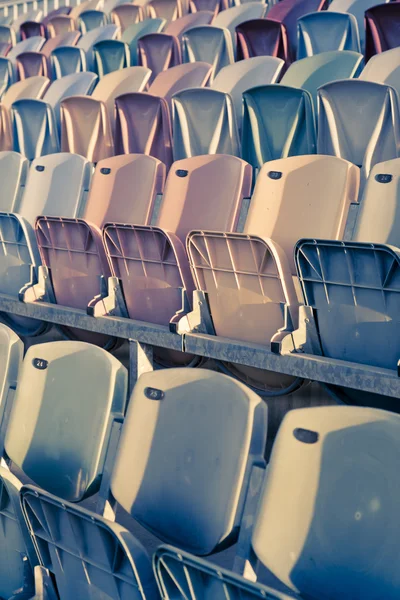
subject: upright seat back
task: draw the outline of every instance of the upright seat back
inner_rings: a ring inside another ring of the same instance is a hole
[[[400,133],[398,115],[398,98],[394,89],[388,86],[361,80],[344,80],[324,85],[318,92],[319,102],[318,134],[317,149],[320,154],[330,154],[344,158],[361,167],[363,181],[367,178],[372,167],[377,163],[400,156]]]
[[[35,76],[12,84],[4,94],[2,100],[3,107],[11,108],[12,104],[18,100],[25,99],[38,99],[42,98],[50,84],[50,80],[46,77],[42,76]]]
[[[139,38],[150,33],[162,31],[166,23],[166,19],[156,18],[152,18],[129,25],[122,34],[121,39],[124,42],[128,44],[130,50],[131,60],[131,65],[138,65],[137,46]]]
[[[322,11],[310,13],[301,17],[298,21],[298,34],[297,59],[301,59],[321,53],[330,51],[345,50],[359,52],[361,51],[360,44],[357,21],[354,15],[340,12]]]
[[[93,29],[81,37],[78,42],[77,46],[86,52],[87,66],[88,70],[93,70],[94,62],[94,58],[93,49],[94,45],[100,41],[110,39],[115,39],[118,32],[118,29],[116,25],[109,24],[104,26]]]
[[[7,56],[15,65],[16,58],[21,54],[25,52],[39,52],[45,43],[46,39],[40,36],[34,36],[17,43],[13,47],[9,52]]]
[[[40,52],[25,52],[16,57],[16,66],[19,80],[22,80],[34,76],[41,76],[50,77],[50,69],[47,57]]]
[[[29,166],[28,160],[19,153],[12,151],[2,151],[0,154],[0,176],[2,183],[0,194],[0,211],[9,212],[16,212],[26,184]]]
[[[173,95],[185,89],[195,87],[204,87],[207,83],[211,74],[212,68],[210,64],[201,62],[197,62],[182,65],[178,65],[160,73],[149,87],[149,93],[166,99],[169,104]]]
[[[94,53],[94,63],[95,69],[100,78],[112,72],[127,68],[130,66],[130,54],[129,47],[126,43],[119,40],[103,40],[94,45],[93,49]]]
[[[80,13],[78,20],[78,24],[81,31],[83,35],[97,28],[105,26],[107,23],[107,15],[103,12],[99,10],[87,10]]]
[[[14,148],[29,160],[33,160],[38,157],[59,152],[59,140],[56,120],[51,106],[45,102],[40,100],[32,100],[26,99],[15,102],[12,106],[12,110],[14,125]]]
[[[280,58],[286,62],[290,61],[287,34],[285,26],[281,23],[267,18],[263,19],[255,19],[242,23],[236,27],[237,45],[237,61],[259,56],[274,56]]]
[[[54,76],[57,79],[73,74],[86,71],[87,65],[85,51],[75,46],[60,46],[52,51],[51,56],[51,60]]]
[[[47,24],[48,35],[50,39],[55,37],[59,35],[63,35],[73,31],[77,31],[77,25],[75,21],[72,16],[66,15],[56,15],[50,19],[50,20]]]
[[[210,83],[220,70],[224,67],[234,62],[234,57],[232,39],[229,30],[221,27],[214,26],[202,26],[194,27],[185,32],[182,37],[182,48],[183,62],[187,62],[194,63],[198,61],[203,61],[212,65],[212,71]]]
[[[267,8],[265,4],[261,2],[247,2],[244,4],[232,7],[220,12],[213,20],[213,26],[228,29],[231,35],[234,48],[236,48],[236,44],[235,33],[236,27],[245,22],[254,19],[263,18]]]
[[[44,24],[40,22],[26,20],[24,23],[22,23],[19,29],[21,40],[24,40],[34,36],[38,36],[45,37],[47,32]]]
[[[183,3],[179,0],[152,0],[149,7],[147,5],[147,13],[150,18],[162,18],[169,22],[174,21],[182,17],[183,13]]]
[[[400,94],[400,49],[399,47],[372,56],[360,74],[359,79],[387,85],[391,86]]]
[[[360,37],[361,49],[364,50],[365,42],[365,32],[366,28],[365,23],[365,12],[369,10],[371,7],[376,6],[376,0],[332,0],[332,1],[327,9],[329,11],[339,12],[352,14],[356,18]],[[380,3],[385,3],[389,0],[384,0]]]
[[[14,79],[14,75],[13,68],[11,61],[5,57],[0,57],[0,98],[12,83]]]
[[[177,65],[182,63],[180,44],[177,37],[164,33],[152,33],[142,37],[138,41],[138,64],[145,66],[151,70],[151,76],[148,83],[151,83],[159,73]]]
[[[195,13],[186,15],[166,25],[164,32],[177,38],[178,38],[179,42],[181,41],[182,37],[186,31],[193,27],[204,25],[209,25],[212,21],[215,14],[211,11],[200,11]]]
[[[68,97],[80,95],[90,95],[92,92],[99,78],[94,73],[88,72],[82,72],[64,76],[60,79],[58,79],[51,84],[43,97],[43,101],[50,105],[53,109],[58,128],[60,121],[60,104],[63,99]]]
[[[120,29],[122,33],[131,25],[140,22],[144,20],[144,11],[142,7],[127,3],[123,3],[118,5],[112,10],[111,14],[111,18],[112,22],[116,24]]]

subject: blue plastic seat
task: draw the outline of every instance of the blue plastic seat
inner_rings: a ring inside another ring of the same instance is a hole
[[[94,45],[93,49],[94,53],[94,65],[96,73],[98,74],[100,78],[107,74],[130,66],[131,63],[129,46],[124,42],[117,40],[103,40]]]
[[[94,54],[93,49],[94,45],[103,40],[115,39],[116,35],[118,32],[118,27],[115,25],[110,25],[110,24],[102,27],[98,27],[90,31],[82,36],[77,43],[77,47],[83,49],[86,54],[87,70],[92,71],[94,67]]]
[[[297,28],[298,34],[297,59],[300,59],[324,52],[339,50],[361,52],[357,21],[354,15],[338,12],[322,11],[308,14],[298,19]]]
[[[14,81],[14,73],[13,66],[11,62],[8,58],[4,57],[0,57],[0,98],[7,89]]]
[[[81,12],[78,18],[78,25],[83,35],[94,29],[105,26],[107,23],[107,15],[103,12],[99,10],[86,10]]]

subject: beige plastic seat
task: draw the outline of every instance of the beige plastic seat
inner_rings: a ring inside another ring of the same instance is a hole
[[[276,82],[285,64],[283,60],[279,58],[270,56],[259,56],[240,61],[221,69],[211,85],[212,89],[230,94],[232,98],[239,126],[241,129],[242,111],[242,94],[249,89],[262,85],[271,84]]]
[[[400,94],[400,48],[397,47],[390,50],[372,56],[360,74],[359,79],[367,81],[371,81],[376,83],[380,83],[391,86]]]
[[[165,28],[164,33],[177,37],[180,42],[184,33],[193,27],[205,25],[209,25],[213,21],[214,13],[211,11],[198,11],[198,12],[191,14],[186,15],[178,19],[173,22],[168,24]]]
[[[174,160],[209,154],[231,154],[235,156],[240,156],[240,147],[239,136],[235,113],[230,95],[207,88],[191,88],[174,95],[172,99],[173,111],[173,150]]]
[[[144,20],[144,11],[142,7],[133,5],[133,4],[124,3],[117,6],[112,10],[111,14],[111,18],[112,22],[116,24],[120,28],[121,34],[131,25],[139,22]]]
[[[114,149],[112,131],[106,104],[87,96],[74,96],[63,100],[60,105],[61,119],[61,152],[70,152],[82,155],[92,162],[96,163],[100,160],[114,155]]]
[[[59,35],[62,35],[74,31],[78,31],[78,27],[76,22],[74,18],[69,15],[57,15],[50,20],[47,25],[47,29],[49,38],[53,38]]]
[[[146,11],[149,18],[162,18],[169,22],[174,21],[182,16],[184,11],[183,4],[181,0],[154,0],[148,3],[146,7]]]
[[[210,77],[212,68],[210,64],[201,62],[179,65],[172,67],[166,71],[159,73],[149,88],[149,93],[155,96],[159,96],[164,98],[170,103],[172,96],[184,89],[195,87],[204,87],[207,83]]]
[[[216,335],[269,346],[278,331],[285,326],[284,304],[295,327],[297,323],[298,301],[292,277],[295,273],[293,255],[295,243],[302,237],[319,237],[339,240],[343,235],[350,203],[357,201],[359,184],[359,169],[347,161],[327,156],[310,155],[286,158],[265,163],[258,175],[243,234],[235,234],[195,231],[188,236],[187,247],[197,289],[207,293]],[[265,393],[274,395],[290,388],[296,382],[290,377],[230,364],[230,370],[253,386]]]
[[[50,84],[50,79],[43,76],[34,76],[12,84],[4,94],[2,98],[2,103],[6,108],[10,109],[13,103],[22,99],[41,99],[46,91]]]
[[[0,151],[12,151],[14,146],[13,141],[14,136],[13,133],[13,126],[11,114],[11,110],[2,103],[0,103]]]

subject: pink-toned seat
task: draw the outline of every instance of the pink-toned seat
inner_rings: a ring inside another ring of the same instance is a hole
[[[172,35],[176,37],[180,40],[185,32],[191,28],[198,26],[205,25],[209,25],[212,21],[214,17],[214,12],[210,11],[200,11],[195,13],[186,15],[168,24],[165,28],[164,32],[167,34]]]
[[[168,21],[174,21],[180,18],[185,14],[184,3],[180,0],[154,0],[146,5],[148,17],[153,18],[162,18]]]
[[[215,17],[220,11],[226,10],[230,5],[228,0],[190,0],[190,8],[192,13],[200,11],[209,11],[213,12]]]
[[[51,38],[55,37],[61,34],[65,34],[72,31],[77,31],[78,29],[75,19],[68,15],[57,15],[47,22],[47,27],[48,37]]]
[[[13,129],[10,109],[0,102],[0,151],[9,151],[13,150]]]
[[[4,56],[3,57],[7,56],[8,52],[11,50],[12,46],[10,43],[6,42],[0,42],[0,56]]]
[[[64,46],[75,46],[81,36],[80,31],[71,31],[66,33],[58,35],[47,40],[43,47],[42,46],[41,53],[44,54],[49,59],[53,50],[59,47]]]
[[[19,80],[23,80],[35,76],[41,76],[50,77],[50,71],[48,58],[41,52],[25,52],[16,57],[16,66]]]
[[[111,14],[111,18],[112,22],[119,27],[122,33],[131,25],[139,22],[144,20],[145,16],[145,7],[138,6],[131,4],[125,3],[117,6],[112,10]]]
[[[243,23],[236,27],[237,47],[237,60],[241,60],[264,55],[277,57],[283,59],[286,63],[290,62],[288,41],[286,29],[282,23],[269,19],[255,19]]]
[[[168,176],[164,196],[155,226],[118,225],[110,224],[104,227],[103,239],[113,275],[121,281],[128,313],[130,318],[167,326],[182,307],[184,294],[188,304],[191,304],[194,285],[185,248],[186,235],[194,228],[218,228],[222,224],[224,229],[234,231],[238,222],[243,199],[250,195],[252,170],[248,163],[234,156],[216,155],[196,157],[174,162]]]
[[[197,62],[178,65],[160,73],[150,86],[148,92],[153,95],[165,98],[170,105],[172,96],[183,89],[195,87],[203,87],[208,83],[212,70],[212,66],[204,62]]]
[[[68,15],[71,11],[72,7],[70,6],[62,6],[58,8],[51,11],[42,19],[42,23],[46,26],[50,20],[57,16],[64,15]]]
[[[156,157],[164,163],[168,171],[172,163],[172,139],[171,122],[168,104],[165,99],[145,93],[133,93],[119,96],[115,101],[116,112],[115,135],[115,151],[116,155],[122,154],[141,153]]]
[[[286,158],[265,163],[258,175],[248,214],[242,234],[211,231],[197,230],[188,236],[187,246],[197,289],[206,292],[216,335],[238,340],[270,346],[279,330],[292,322],[296,327],[298,318],[298,301],[293,278],[296,274],[293,255],[296,242],[303,237],[313,237],[325,239],[339,239],[343,236],[350,204],[357,201],[360,175],[357,167],[347,161],[335,157],[310,155]],[[232,372],[261,391],[273,394],[287,392],[297,382],[293,378],[255,369],[229,365]]]
[[[182,63],[180,43],[177,37],[163,33],[151,33],[140,38],[137,45],[138,53],[138,64],[149,68],[152,72],[149,82],[152,83],[157,75],[161,72],[165,71],[172,67]]]
[[[126,155],[103,160],[97,164],[86,206],[82,219],[69,219],[53,217],[38,217],[36,224],[36,235],[43,264],[50,269],[53,287],[57,303],[79,309],[86,310],[91,301],[102,292],[101,277],[106,285],[110,272],[101,238],[101,227],[107,222],[139,223],[146,224],[150,223],[156,197],[163,192],[165,177],[165,167],[159,160],[143,155]],[[66,329],[67,336],[109,347],[115,342],[106,336],[74,330]]]
[[[20,27],[20,32],[21,40],[28,39],[26,38],[37,36],[46,37],[47,32],[46,27],[42,22],[31,21],[27,21],[22,23]]]

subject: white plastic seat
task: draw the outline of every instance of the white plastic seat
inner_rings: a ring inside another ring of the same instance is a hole
[[[395,48],[372,56],[362,71],[359,77],[361,80],[384,84],[393,87],[400,94],[400,48]]]
[[[13,212],[19,204],[23,192],[25,187],[28,174],[29,164],[27,159],[17,152],[11,151],[0,152],[0,177],[1,181],[0,200],[0,211]]]

